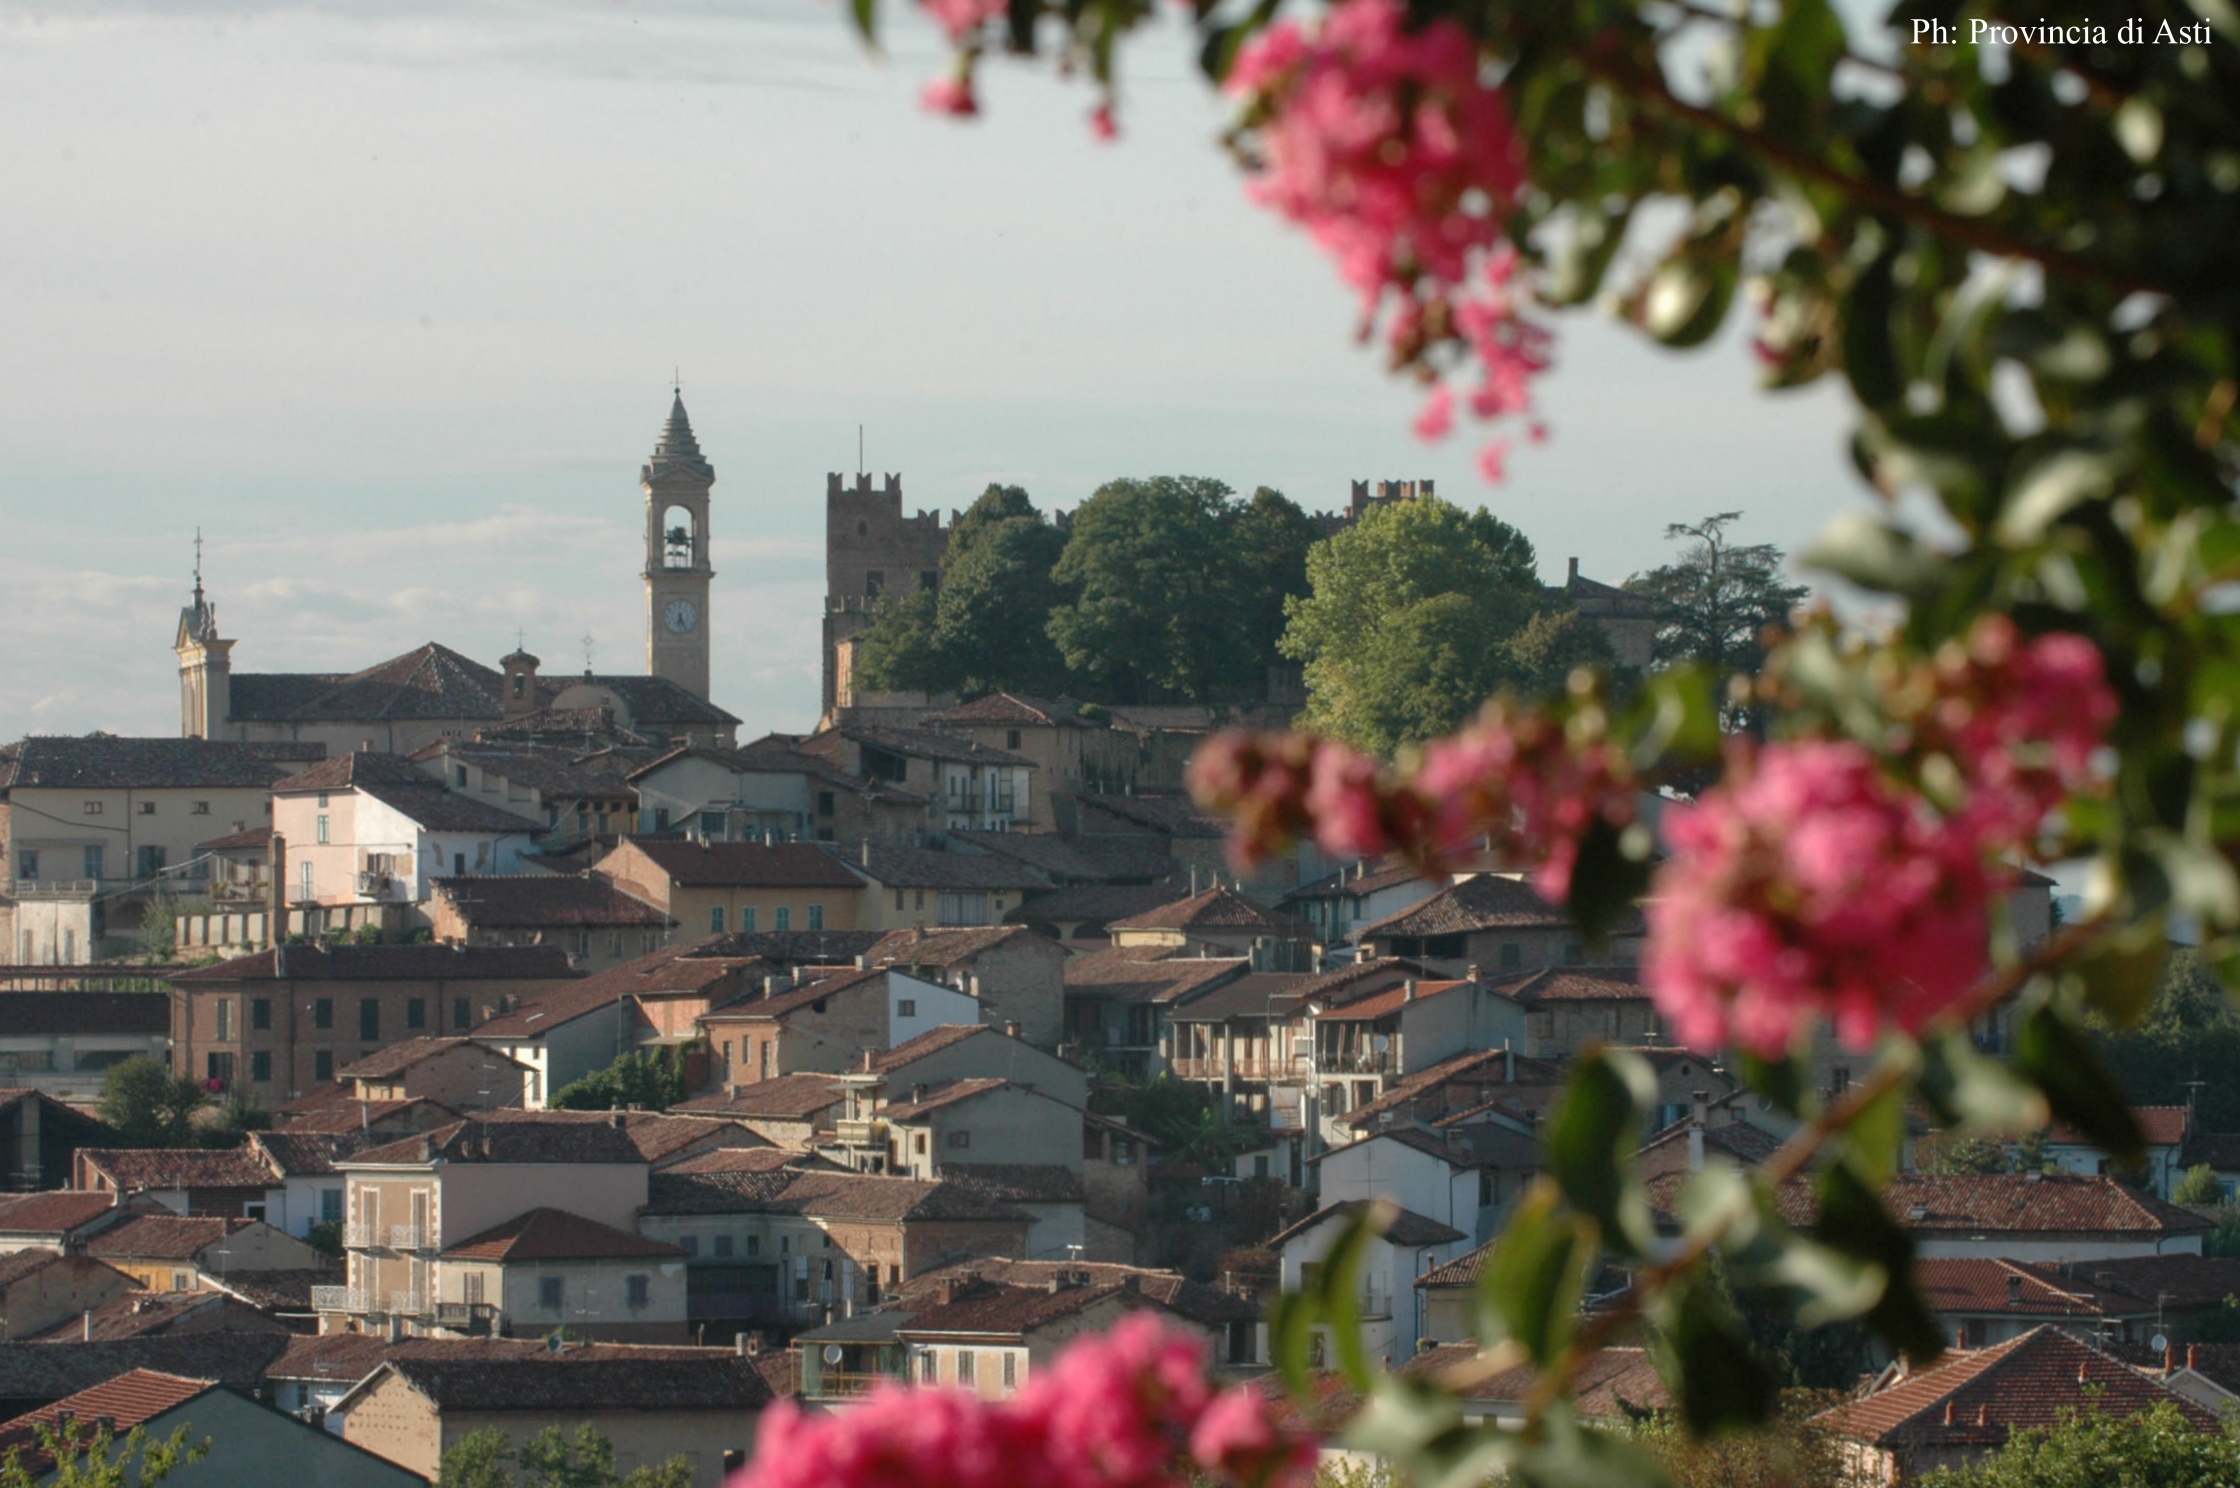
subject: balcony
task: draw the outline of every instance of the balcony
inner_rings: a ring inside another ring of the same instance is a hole
[[[436,1242],[432,1230],[425,1226],[409,1224],[389,1226],[387,1244],[389,1248],[400,1251],[434,1249]]]
[[[1399,1063],[1398,1050],[1388,1050],[1382,1053],[1367,1050],[1347,1049],[1323,1053],[1318,1059],[1318,1069],[1324,1075],[1388,1074],[1397,1072]]]
[[[841,1146],[862,1147],[882,1147],[886,1141],[887,1126],[885,1122],[877,1119],[838,1119],[834,1126],[836,1140]]]
[[[440,1301],[434,1304],[433,1319],[438,1327],[472,1336],[485,1336],[496,1332],[497,1309],[490,1304]]]
[[[372,1312],[372,1293],[348,1286],[314,1286],[311,1290],[311,1306],[315,1312],[337,1312],[361,1314]]]
[[[380,1226],[362,1223],[346,1223],[343,1229],[343,1245],[347,1248],[363,1249],[376,1247],[385,1243]]]
[[[820,1370],[813,1384],[804,1379],[802,1393],[810,1398],[819,1399],[849,1398],[862,1395],[882,1385],[892,1385],[908,1383],[904,1375],[873,1372],[846,1372],[835,1370]]]
[[[387,1312],[394,1317],[417,1318],[427,1314],[429,1310],[429,1300],[424,1293],[398,1288],[387,1293]]]

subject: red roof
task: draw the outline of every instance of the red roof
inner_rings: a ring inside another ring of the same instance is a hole
[[[2102,1176],[2064,1175],[1900,1174],[1884,1189],[1883,1200],[1896,1222],[1917,1233],[1961,1233],[1970,1236],[2012,1234],[2195,1234],[2214,1227],[2208,1219]],[[1810,1181],[1797,1178],[1780,1186],[1775,1199],[1791,1223],[1810,1224],[1816,1207]],[[1671,1215],[1685,1173],[1672,1173],[1648,1181],[1652,1209]]]
[[[852,892],[862,887],[863,880],[826,851],[812,843],[713,842],[635,837],[628,839],[628,846],[642,854],[679,886],[726,887],[825,888]]]
[[[2131,1111],[2147,1146],[2179,1146],[2185,1142],[2188,1132],[2187,1108],[2181,1105],[2133,1106]],[[2050,1143],[2096,1147],[2098,1143],[2063,1122],[2052,1127],[2047,1135]]]
[[[108,1192],[62,1190],[29,1194],[0,1196],[0,1233],[62,1234],[79,1228],[108,1214],[115,1205],[117,1196]]]
[[[2060,1316],[2087,1317],[2153,1312],[2153,1302],[2119,1289],[2063,1276],[2053,1266],[2031,1266],[2004,1259],[1936,1258],[1917,1261],[1916,1274],[1922,1296],[1932,1310],[1941,1313],[1993,1313],[2032,1317]]]
[[[511,1261],[594,1259],[673,1258],[684,1256],[682,1247],[620,1230],[560,1209],[539,1206],[445,1249],[445,1259]]]
[[[1311,934],[1311,927],[1303,920],[1285,913],[1264,909],[1228,887],[1218,886],[1109,924],[1109,929],[1257,929],[1292,935]]]
[[[102,1258],[175,1260],[185,1261],[197,1258],[207,1248],[262,1221],[243,1218],[189,1217],[170,1214],[148,1214],[126,1219],[100,1232],[87,1243],[85,1253]]]
[[[0,1425],[0,1454],[21,1452],[20,1463],[36,1477],[55,1465],[53,1457],[39,1448],[36,1426],[55,1428],[66,1418],[81,1422],[108,1421],[120,1437],[217,1387],[217,1380],[190,1378],[143,1369],[135,1369]]]

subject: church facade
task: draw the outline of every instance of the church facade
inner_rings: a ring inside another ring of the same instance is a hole
[[[181,611],[174,644],[180,676],[181,736],[262,744],[296,744],[305,758],[361,751],[408,754],[446,739],[470,738],[483,729],[576,731],[595,726],[635,733],[656,744],[734,745],[739,719],[709,701],[710,647],[708,512],[714,472],[697,445],[679,394],[640,481],[645,508],[646,673],[540,677],[539,659],[519,648],[494,669],[436,642],[349,673],[242,673],[232,669],[233,638],[222,637],[198,567],[192,599]]]

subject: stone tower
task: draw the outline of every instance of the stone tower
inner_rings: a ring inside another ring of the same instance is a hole
[[[652,458],[640,473],[646,508],[646,526],[647,670],[650,675],[668,678],[705,701],[710,694],[709,591],[713,572],[709,562],[708,506],[715,473],[699,449],[678,393]]]
[[[230,652],[236,641],[218,637],[214,606],[206,600],[200,569],[200,535],[198,531],[195,579],[192,602],[181,610],[174,648],[179,660],[182,738],[221,738],[230,713]]]
[[[835,707],[838,690],[838,645],[868,627],[879,599],[886,594],[936,587],[950,534],[938,511],[921,511],[912,516],[904,515],[901,475],[886,474],[883,485],[875,487],[869,474],[858,472],[851,486],[837,473],[828,473],[826,554],[827,586],[823,632],[823,711],[829,716]]]

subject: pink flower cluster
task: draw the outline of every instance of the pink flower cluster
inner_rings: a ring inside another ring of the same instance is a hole
[[[1581,840],[1599,823],[1622,827],[1632,821],[1635,788],[1622,756],[1602,740],[1572,741],[1559,720],[1497,702],[1460,734],[1428,745],[1413,775],[1401,778],[1347,745],[1303,735],[1223,734],[1208,742],[1192,761],[1188,783],[1199,803],[1236,817],[1231,852],[1245,868],[1291,841],[1310,836],[1333,856],[1375,856],[1395,852],[1428,866],[1453,861],[1484,843],[1511,860],[1534,865],[1534,888],[1554,903],[1567,898]]]
[[[1828,1016],[1846,1045],[1869,1048],[1886,1023],[1912,1033],[1966,995],[1986,970],[1990,902],[2014,877],[2001,858],[2030,851],[2047,812],[2091,781],[2092,759],[2117,711],[2097,649],[2079,636],[2058,633],[2025,642],[2007,617],[1992,616],[1893,690],[1893,713],[1909,726],[1908,751],[1945,755],[1958,778],[1957,794],[1941,804],[1892,782],[1866,747],[1850,742],[1790,742],[1740,754],[1727,779],[1692,806],[1667,811],[1664,830],[1673,853],[1654,884],[1644,974],[1654,998],[1682,1041],[1703,1049],[1732,1043],[1766,1056],[1782,1053],[1817,1016]]]
[[[1082,1338],[1011,1401],[990,1402],[956,1389],[880,1387],[847,1412],[812,1415],[783,1400],[764,1413],[754,1458],[731,1479],[731,1488],[1105,1488],[1179,1488],[1197,1473],[1237,1488],[1304,1488],[1312,1475],[1313,1445],[1278,1433],[1267,1397],[1247,1388],[1216,1392],[1206,1380],[1204,1348],[1195,1338],[1138,1312],[1104,1335]]]
[[[1482,377],[1468,404],[1481,420],[1530,412],[1529,382],[1549,365],[1547,332],[1525,318],[1519,259],[1502,234],[1525,180],[1524,153],[1500,91],[1484,82],[1477,43],[1459,23],[1443,17],[1411,30],[1400,0],[1341,0],[1314,31],[1288,21],[1269,28],[1239,54],[1226,86],[1251,101],[1264,170],[1253,196],[1306,229],[1334,258],[1341,274],[1363,297],[1365,323],[1373,323],[1389,294],[1398,300],[1385,334],[1395,362],[1428,370],[1426,350],[1449,342],[1474,354]],[[1444,385],[1431,392],[1415,426],[1426,440],[1443,438],[1453,426],[1455,395]],[[1506,445],[1496,441],[1481,462],[1497,480]]]

